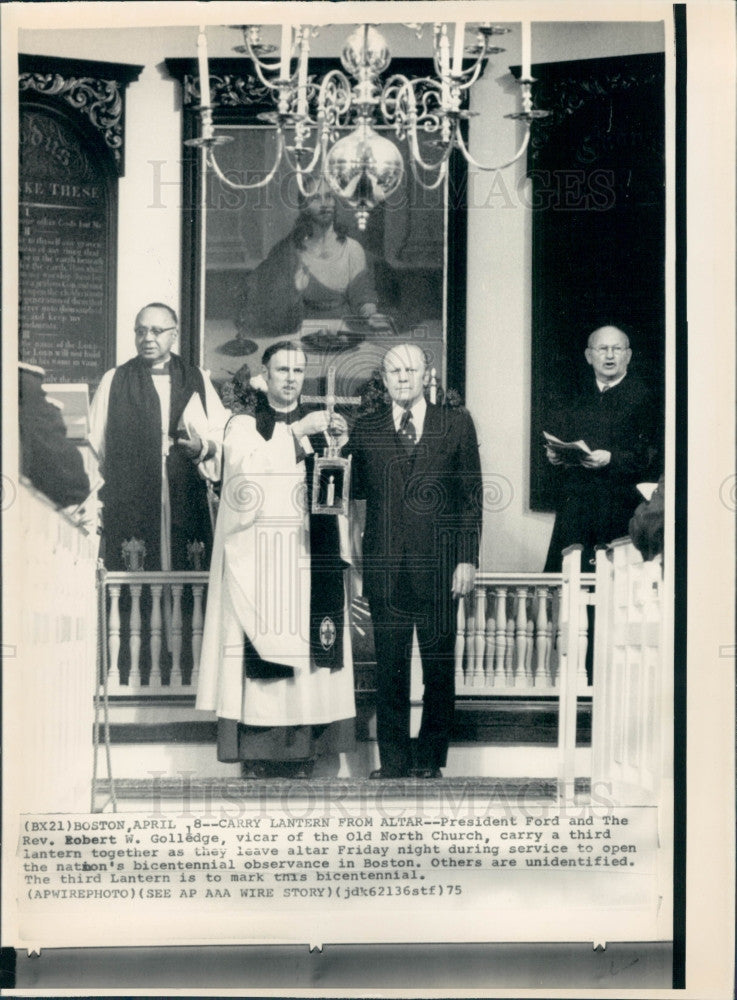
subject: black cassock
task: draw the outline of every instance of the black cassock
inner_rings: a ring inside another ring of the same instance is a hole
[[[551,417],[545,429],[566,441],[584,440],[591,450],[605,449],[611,452],[611,462],[603,469],[588,469],[577,465],[552,468],[559,481],[555,523],[544,572],[559,572],[562,565],[562,549],[576,543],[582,544],[582,571],[592,572],[595,546],[608,544],[616,538],[627,535],[629,520],[640,498],[635,485],[640,482],[656,480],[661,471],[660,442],[662,421],[652,393],[637,376],[627,375],[620,383],[601,393],[593,377],[588,386],[566,409]]]

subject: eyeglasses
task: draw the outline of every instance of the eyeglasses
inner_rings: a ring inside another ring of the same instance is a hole
[[[150,332],[153,336],[157,337],[176,328],[176,326],[171,326],[166,328],[162,328],[155,326],[148,327],[140,326],[136,326],[134,332],[137,337],[142,337]]]
[[[593,348],[590,348],[590,350],[600,355],[604,355],[611,351],[615,355],[619,355],[628,349],[618,345],[612,346],[601,346]]]

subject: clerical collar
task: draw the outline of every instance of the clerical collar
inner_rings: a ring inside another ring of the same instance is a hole
[[[299,403],[295,404],[290,410],[278,410],[267,400],[268,407],[272,414],[275,422],[282,422],[291,423],[295,421],[299,418]]]
[[[607,382],[601,381],[597,378],[596,380],[597,386],[600,392],[604,392],[619,384],[626,376],[626,372],[615,380]]]
[[[298,418],[298,413],[296,407],[289,411],[284,411],[276,410],[272,407],[270,407],[274,422],[284,422],[288,424],[295,422]]]
[[[168,361],[160,365],[151,366],[149,370],[152,375],[169,375],[170,371],[170,365],[169,361]]]
[[[269,402],[266,394],[258,390],[255,411],[256,428],[259,434],[267,441],[271,440],[276,423],[292,423],[299,419],[300,415],[299,404],[288,411],[276,411]]]

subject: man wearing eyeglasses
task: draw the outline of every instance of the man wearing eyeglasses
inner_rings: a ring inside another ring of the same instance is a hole
[[[188,569],[187,543],[203,542],[202,569],[208,565],[212,536],[207,496],[207,481],[219,480],[223,431],[228,415],[204,370],[187,365],[172,349],[178,336],[178,321],[174,309],[162,303],[150,303],[139,311],[134,326],[137,357],[104,374],[91,406],[91,443],[97,454],[105,484],[102,492],[106,566],[110,569],[124,569],[121,545],[134,537],[145,544],[145,570]]]
[[[559,491],[556,519],[545,566],[545,572],[557,572],[561,570],[563,548],[576,543],[583,545],[582,564],[584,571],[591,571],[595,548],[627,534],[629,519],[638,503],[637,482],[658,478],[656,443],[660,436],[660,422],[650,389],[635,375],[627,374],[632,352],[627,334],[619,327],[607,325],[594,330],[589,336],[585,356],[594,376],[566,411],[558,415],[547,429],[566,442],[584,440],[590,453],[570,458],[546,444],[547,461],[558,468]]]

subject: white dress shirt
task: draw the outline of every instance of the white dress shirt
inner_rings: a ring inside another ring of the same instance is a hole
[[[422,436],[427,408],[427,403],[423,395],[408,411],[411,412],[415,430],[415,439],[418,443]],[[393,401],[392,404],[392,413],[395,430],[398,432],[402,418],[407,409]]]
[[[621,382],[626,376],[626,372],[616,379],[612,381],[607,382],[596,379],[597,385],[600,392],[603,392],[615,386]]]

